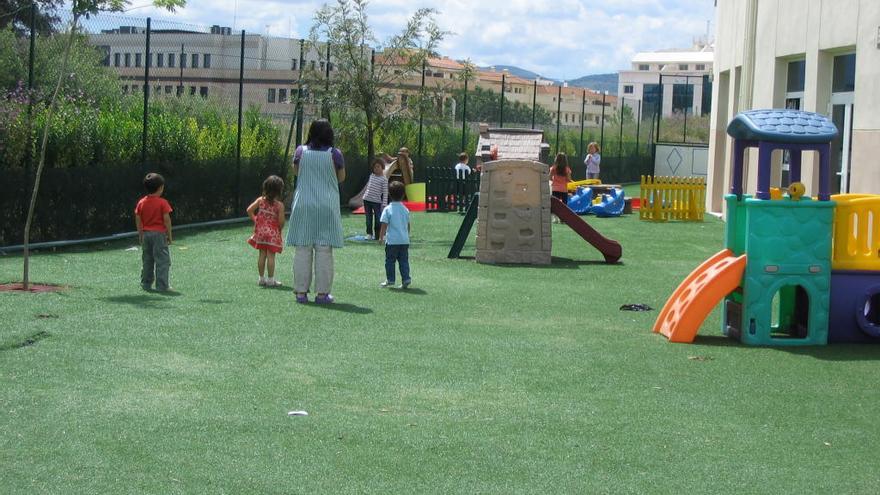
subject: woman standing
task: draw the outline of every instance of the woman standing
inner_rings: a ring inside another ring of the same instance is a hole
[[[313,274],[315,279],[316,303],[325,304],[334,302],[331,290],[334,272],[333,263],[333,249],[343,247],[343,241],[338,184],[345,179],[344,159],[341,152],[334,147],[334,134],[329,122],[323,118],[312,122],[305,143],[296,149],[293,162],[293,173],[297,176],[296,189],[290,215],[290,227],[287,238],[287,244],[295,247],[293,269],[296,300],[299,304],[307,302]]]

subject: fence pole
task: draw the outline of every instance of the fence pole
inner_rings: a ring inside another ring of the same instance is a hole
[[[653,142],[657,142],[661,140],[660,132],[663,107],[663,96],[664,92],[663,83],[663,74],[659,74],[658,93],[657,104],[657,108],[655,112],[656,118],[656,136]]]
[[[621,98],[619,101],[621,106],[620,111],[619,133],[618,150],[618,158],[622,164],[622,144],[623,126],[624,116],[625,98]]]
[[[604,150],[604,135],[605,113],[605,109],[606,99],[608,92],[604,91],[602,95],[602,109],[601,116],[600,139],[600,150]]]
[[[328,120],[328,123],[331,119],[329,106],[328,102],[328,98],[330,83],[330,51],[329,38],[326,44],[325,78],[325,92],[323,100],[322,116]]]
[[[499,117],[499,128],[503,128],[503,119],[505,94],[506,74],[502,72],[501,87],[500,112]]]
[[[245,30],[241,30],[240,51],[239,84],[238,101],[238,117],[237,136],[236,159],[236,198],[235,207],[237,212],[241,203],[240,198],[241,151],[242,129],[243,89],[244,64],[245,42]]]
[[[141,163],[142,167],[142,172],[146,173],[147,167],[148,126],[149,94],[150,87],[149,82],[149,72],[151,55],[150,51],[151,31],[151,18],[146,18],[146,34],[144,79],[143,92],[144,99],[142,137]]]
[[[464,84],[463,109],[462,110],[462,140],[461,150],[465,152],[467,145],[467,106],[468,84],[468,79],[465,77]]]
[[[296,124],[297,109],[299,104],[300,93],[298,91],[294,106],[291,112],[291,118],[289,130],[282,163],[286,166],[290,155],[290,147]],[[301,74],[301,67],[297,61],[297,74]],[[293,97],[293,93],[291,89],[291,98]],[[300,52],[302,51],[302,45],[301,43]],[[294,69],[292,66],[292,72]]]
[[[642,100],[637,100],[638,106],[636,121],[637,126],[636,133],[636,155],[640,157],[640,131]]]
[[[184,45],[182,42],[181,46],[180,57],[178,61],[179,71],[179,84],[177,92],[177,97],[182,97],[183,93],[183,76],[184,62],[183,62],[185,55],[184,49]]]
[[[683,143],[687,142],[687,117],[688,109],[686,106],[684,110],[683,135],[682,140]],[[686,79],[685,88],[686,92],[691,98],[691,109],[693,104],[693,98],[691,90],[690,92],[689,80],[689,76],[685,75]]]
[[[535,129],[536,119],[536,104],[537,84],[537,80],[535,78],[533,88],[533,103],[531,123],[531,129]]]
[[[559,153],[560,147],[560,136],[561,114],[561,102],[562,84],[560,84],[558,88],[557,104],[556,127],[556,153]]]
[[[423,60],[421,75],[421,79],[419,113],[418,147],[418,162],[421,167],[422,164],[423,142],[423,126],[425,86],[425,82],[426,60]]]
[[[303,67],[305,62],[304,53],[304,39],[300,38],[299,60],[298,67],[298,75],[297,104],[295,110],[295,119],[296,123],[295,130],[296,134],[295,143],[297,147],[302,144],[303,120],[303,100],[304,94],[302,80],[303,82]]]
[[[585,113],[586,91],[584,88],[582,98],[582,109],[580,127],[580,137],[579,142],[578,153],[579,157],[584,155],[583,151],[584,131]]]

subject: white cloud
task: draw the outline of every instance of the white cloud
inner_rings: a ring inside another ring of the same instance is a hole
[[[596,72],[612,72],[629,67],[632,55],[637,52],[689,46],[694,38],[705,34],[707,20],[714,19],[714,0],[483,0],[476,2],[461,0],[372,0],[368,7],[370,21],[380,39],[386,39],[402,29],[406,20],[417,8],[428,7],[438,9],[437,19],[440,27],[453,33],[440,46],[441,53],[457,59],[468,58],[481,65],[515,65],[550,77],[571,79]],[[307,37],[314,13],[325,2],[290,0],[189,0],[187,7],[173,15],[151,8],[133,10],[128,15],[145,17],[149,15],[166,19],[205,25],[219,24],[262,34],[299,37]]]

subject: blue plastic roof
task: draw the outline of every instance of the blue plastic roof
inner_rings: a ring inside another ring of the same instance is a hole
[[[727,133],[734,139],[804,144],[809,143],[828,143],[837,136],[838,130],[831,120],[824,116],[816,113],[795,110],[779,109],[753,110],[739,113],[730,123],[727,128]]]

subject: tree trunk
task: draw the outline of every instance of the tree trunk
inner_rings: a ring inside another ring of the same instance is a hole
[[[41,175],[44,167],[49,131],[52,119],[54,115],[57,100],[67,69],[71,47],[75,41],[75,35],[78,19],[78,15],[74,13],[73,19],[67,41],[65,45],[60,71],[49,105],[44,126],[40,151],[40,157],[35,174],[35,181],[29,205],[24,232],[23,247],[23,290],[28,291],[30,287],[29,274],[29,249],[30,233],[36,202],[41,180]]]

